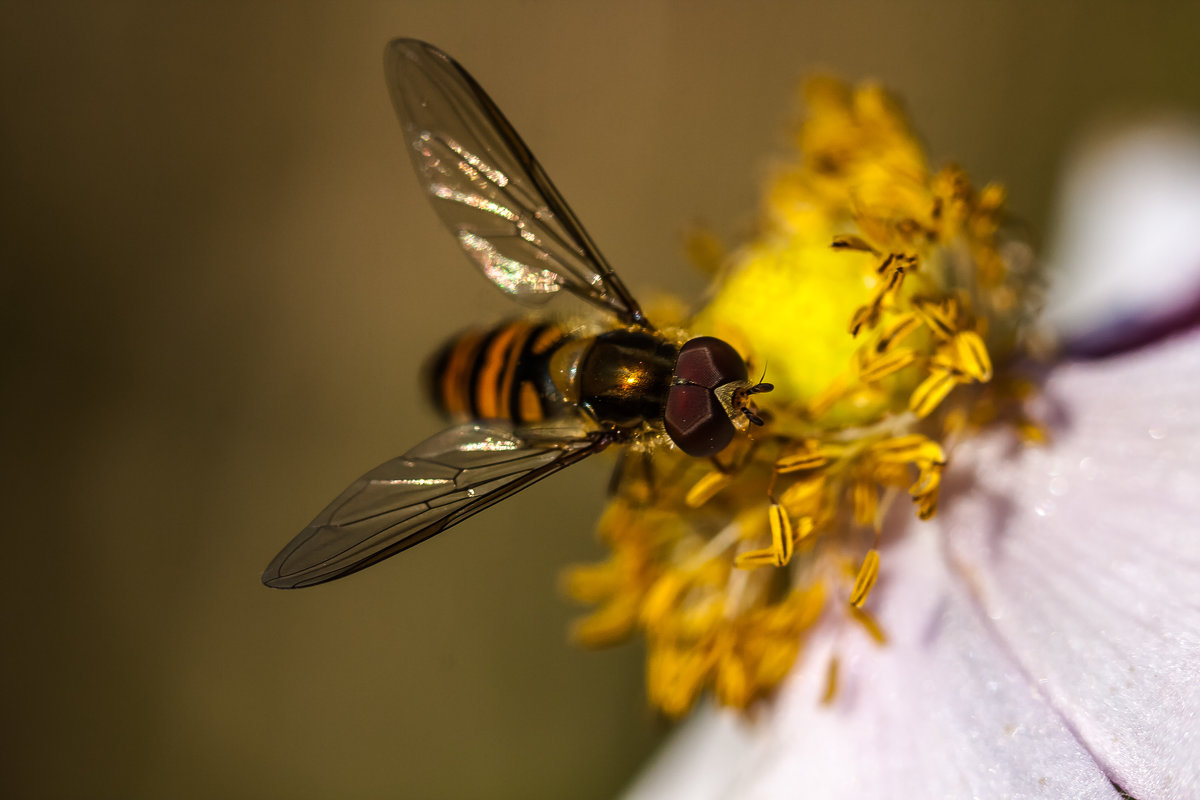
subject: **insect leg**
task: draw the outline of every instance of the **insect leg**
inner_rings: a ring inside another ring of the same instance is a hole
[[[637,447],[627,447],[620,452],[617,464],[610,479],[608,491],[610,497],[622,492],[634,504],[640,506],[650,506],[657,498],[657,483],[652,456],[648,449]]]

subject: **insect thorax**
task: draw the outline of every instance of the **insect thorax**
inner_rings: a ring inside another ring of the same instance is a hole
[[[662,337],[643,330],[621,329],[600,334],[594,338],[584,354],[575,378],[579,404],[600,422],[619,428],[636,426],[644,421],[655,423],[661,421],[678,351],[676,344]]]

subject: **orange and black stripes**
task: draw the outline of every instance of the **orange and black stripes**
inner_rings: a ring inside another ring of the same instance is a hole
[[[521,320],[505,322],[490,331],[468,331],[448,343],[435,357],[430,374],[434,403],[449,416],[461,419],[508,418],[518,423],[536,422],[554,414],[563,405],[550,377],[549,358],[569,337],[563,330],[551,324],[536,324]]]

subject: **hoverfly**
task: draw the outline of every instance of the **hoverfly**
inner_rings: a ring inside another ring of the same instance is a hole
[[[717,454],[748,421],[762,424],[747,404],[748,397],[772,387],[751,382],[743,359],[727,342],[707,336],[681,343],[657,331],[589,237],[532,153],[487,94],[460,65],[439,49],[421,41],[399,38],[386,47],[385,68],[390,93],[417,173],[442,220],[487,279],[514,299],[535,305],[569,294],[609,314],[608,329],[590,336],[548,323],[510,322],[487,332],[463,334],[445,347],[434,369],[435,394],[442,409],[471,419],[439,433],[362,476],[332,502],[274,558],[263,574],[263,583],[274,588],[302,588],[346,576],[419,543],[548,476],[614,444],[663,433],[685,452],[698,458]]]

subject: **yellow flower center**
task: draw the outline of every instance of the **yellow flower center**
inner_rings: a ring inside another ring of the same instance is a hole
[[[869,262],[869,255],[840,253],[832,249],[829,241],[819,243],[779,236],[747,248],[716,296],[691,325],[696,332],[726,339],[748,358],[753,368],[764,370],[780,396],[808,400],[820,393],[845,369],[858,345],[846,332],[846,322],[861,303],[866,284],[875,282],[864,277],[862,269],[847,268],[852,261]]]

